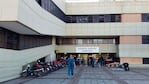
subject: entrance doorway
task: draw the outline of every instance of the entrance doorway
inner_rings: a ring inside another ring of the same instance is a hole
[[[83,64],[87,65],[88,61],[88,54],[79,54],[79,58],[82,60],[82,64]]]
[[[58,53],[57,55],[57,59],[58,61],[61,57],[66,58],[64,57],[68,58],[67,57],[71,55],[69,54],[72,54],[74,57],[76,61],[76,64],[79,64],[90,65],[89,61],[90,62],[89,58],[92,57],[95,59],[95,63],[97,63],[99,58],[102,56],[105,60],[105,62],[106,64],[114,62],[119,62],[119,57],[116,57],[116,53],[69,53],[66,54],[62,53]],[[79,62],[77,61],[78,59],[79,57]]]
[[[97,63],[99,56],[99,54],[78,54],[78,58],[82,60],[84,62],[82,64],[86,65],[90,65],[91,63],[90,62],[90,58],[94,58],[95,62],[96,63]]]

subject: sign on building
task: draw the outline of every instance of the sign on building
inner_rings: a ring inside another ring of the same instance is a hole
[[[76,47],[76,53],[99,53],[99,47]]]

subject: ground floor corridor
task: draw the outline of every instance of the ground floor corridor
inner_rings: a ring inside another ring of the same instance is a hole
[[[123,70],[119,68],[97,67],[99,66],[97,66],[93,68],[89,66],[78,66],[75,70],[75,76],[73,78],[67,79],[67,68],[64,68],[57,71],[51,73],[45,76],[40,77],[36,78],[21,78],[13,80],[3,83],[1,84],[148,84],[149,82],[149,68],[131,68],[130,71],[123,71]]]

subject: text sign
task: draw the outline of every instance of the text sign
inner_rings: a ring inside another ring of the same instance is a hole
[[[99,47],[76,47],[76,53],[99,53]]]

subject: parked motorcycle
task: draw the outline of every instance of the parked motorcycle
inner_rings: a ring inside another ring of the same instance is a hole
[[[21,77],[33,76],[34,73],[33,72],[30,65],[28,64],[24,70],[22,71],[20,75],[21,75]]]
[[[127,63],[123,63],[123,66],[125,71],[129,71],[129,64]]]

